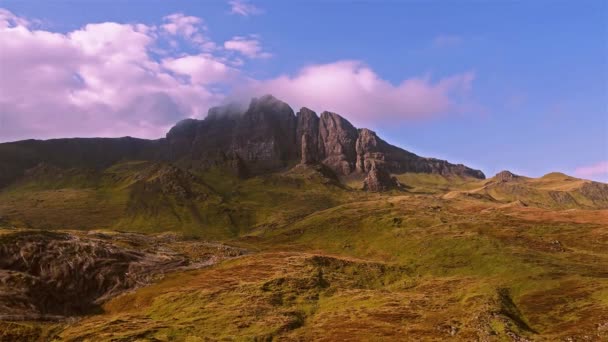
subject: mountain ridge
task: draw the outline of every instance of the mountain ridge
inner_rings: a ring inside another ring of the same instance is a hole
[[[319,116],[313,111],[305,107],[296,113],[288,104],[269,94],[258,98],[253,98],[246,111],[233,104],[210,108],[207,117],[201,120],[187,119],[180,121],[169,130],[165,138],[151,140],[128,137],[114,138],[68,138],[45,140],[25,140],[0,144],[0,186],[6,185],[21,176],[27,170],[42,162],[64,167],[84,167],[98,169],[126,160],[144,160],[173,162],[185,168],[203,169],[218,165],[227,166],[241,177],[277,171],[299,163],[310,164],[319,163],[327,166],[339,176],[359,175],[364,179],[374,168],[386,173],[414,172],[464,176],[485,179],[484,173],[461,164],[453,164],[443,160],[421,157],[384,141],[374,132],[366,128],[357,128],[339,114],[325,111]]]

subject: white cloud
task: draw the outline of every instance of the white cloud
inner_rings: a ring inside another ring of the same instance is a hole
[[[228,2],[231,7],[230,13],[239,15],[243,16],[258,15],[264,12],[259,8],[245,0],[232,0]]]
[[[475,75],[472,71],[432,81],[429,77],[420,77],[405,79],[396,86],[383,79],[370,68],[359,61],[339,61],[334,63],[310,66],[303,69],[294,76],[285,75],[274,79],[263,81],[251,80],[243,92],[256,94],[271,93],[297,108],[305,106],[318,110],[327,110],[339,113],[359,124],[367,124],[381,120],[396,120],[424,118],[461,111],[466,103],[466,94],[470,91]]]
[[[202,32],[202,20],[180,14],[167,16],[160,27],[140,24],[123,24],[111,22],[91,24],[65,34],[32,28],[28,19],[20,18],[5,10],[0,10],[0,126],[0,141],[24,139],[81,136],[119,136],[128,135],[150,138],[162,137],[170,125],[185,117],[204,117],[208,108],[232,97],[247,100],[251,97],[271,93],[297,108],[307,106],[319,111],[330,110],[346,116],[358,125],[371,124],[381,120],[397,120],[429,117],[461,111],[468,102],[467,96],[475,76],[472,71],[434,80],[427,76],[403,79],[399,84],[392,84],[360,61],[342,61],[305,67],[293,75],[284,75],[265,80],[249,79],[242,70],[243,60],[232,55],[236,52],[250,58],[268,57],[260,45],[258,36],[239,36],[225,43],[225,48],[206,52],[164,51],[161,61],[156,57],[167,36],[197,42],[197,34]]]
[[[224,82],[238,77],[239,71],[220,62],[212,56],[207,54],[201,54],[199,55],[195,55],[176,58],[168,58],[163,60],[162,65],[166,68],[178,74],[190,77],[191,82],[195,84],[202,85]]]
[[[78,30],[65,34],[31,29],[27,24],[27,20],[18,18],[4,10],[0,19],[0,74],[0,141],[28,138],[46,138],[66,136],[112,136],[131,135],[154,138],[162,136],[167,128],[179,119],[189,116],[204,116],[208,107],[220,101],[223,96],[203,86],[205,74],[200,71],[193,76],[198,82],[184,81],[171,70],[152,58],[148,50],[157,42],[152,28],[139,24],[135,25],[112,23],[89,24]],[[207,74],[215,82],[220,81],[221,74]],[[221,61],[211,63],[215,69],[221,70]]]
[[[192,16],[187,16],[182,13],[174,13],[163,18],[163,23],[160,28],[170,35],[182,38],[199,46],[205,50],[212,50],[215,48],[215,44],[210,40],[206,38],[204,33],[208,30],[201,18]],[[175,46],[178,43],[175,41],[170,42]]]
[[[224,48],[228,50],[236,51],[247,57],[252,58],[269,58],[273,55],[264,51],[259,40],[259,36],[255,35],[250,35],[249,37],[237,36],[233,37],[231,40],[224,42]]]

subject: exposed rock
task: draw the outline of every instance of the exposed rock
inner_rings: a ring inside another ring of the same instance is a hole
[[[496,174],[494,178],[495,178],[497,182],[509,182],[514,180],[520,177],[520,176],[514,174],[509,171],[505,170]]]
[[[359,129],[356,144],[356,154],[357,152],[356,166],[357,172],[366,173],[370,171],[373,165],[383,164],[386,156],[382,149],[386,150],[386,143],[378,138],[375,132],[365,128],[363,129]]]
[[[312,164],[317,162],[317,155],[318,157],[316,146],[313,141],[313,139],[308,133],[304,133],[301,138],[301,164]]]
[[[256,99],[254,98],[245,114],[238,120],[233,141],[233,149],[248,165],[250,169],[262,171],[273,170],[286,166],[288,161],[296,159],[298,154],[296,147],[296,119],[292,109],[285,103],[269,95]]]
[[[24,171],[44,162],[62,168],[87,168],[93,170],[100,170],[120,161],[129,160],[170,161],[183,168],[204,169],[217,166],[226,167],[242,177],[246,173],[254,175],[277,171],[297,162],[312,163],[320,162],[332,169],[338,176],[347,176],[354,172],[365,174],[371,170],[371,165],[375,164],[390,173],[418,172],[484,178],[483,173],[460,164],[455,165],[443,160],[424,158],[389,144],[378,137],[373,131],[366,129],[358,130],[344,118],[335,113],[323,112],[320,118],[310,109],[302,108],[296,116],[289,105],[269,95],[258,98],[254,98],[246,109],[234,104],[211,108],[204,120],[187,119],[181,121],[168,132],[165,139],[153,140],[122,138],[61,139],[44,141],[29,140],[20,142],[0,144],[0,187],[23,176]]]
[[[243,161],[238,154],[234,152],[230,154],[229,159],[229,165],[231,170],[236,177],[241,178],[245,178],[249,176],[249,171],[246,165]]]
[[[306,160],[309,162],[315,162],[319,161],[319,152],[318,148],[319,142],[319,118],[315,112],[305,107],[303,107],[297,114],[296,138],[298,145],[298,152],[304,153],[303,142],[304,135],[307,135],[306,141],[307,145],[306,150],[308,154]],[[300,156],[304,158],[303,154]]]
[[[594,203],[599,204],[608,205],[608,184],[593,181],[583,184],[581,188],[581,193],[585,196],[593,201]]]
[[[578,203],[570,193],[563,191],[549,191],[548,193],[549,195],[555,203],[561,206],[577,206]]]
[[[167,272],[189,268],[196,268],[212,264],[222,259],[243,254],[242,250],[216,244],[182,241],[176,236],[161,236],[155,237],[126,233],[107,235],[102,233],[82,235],[54,232],[32,231],[23,231],[0,236],[0,320],[36,320],[55,319],[86,314],[99,310],[99,304],[127,290],[146,285],[157,279]],[[182,253],[182,249],[201,251],[206,250],[214,252],[199,255]]]
[[[356,159],[356,142],[358,134],[357,129],[345,119],[337,114],[329,112],[323,112],[320,117],[319,134],[319,147],[321,154],[323,163],[331,168],[340,175],[348,175],[354,171]]]
[[[400,184],[395,177],[391,177],[389,173],[385,170],[383,168],[379,167],[372,163],[371,168],[366,177],[364,183],[363,190],[371,192],[380,192],[401,188]]]

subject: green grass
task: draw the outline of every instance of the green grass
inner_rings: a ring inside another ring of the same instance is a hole
[[[555,175],[507,183],[417,174],[396,175],[408,191],[374,195],[355,190],[359,181],[353,178],[348,186],[341,186],[312,168],[299,169],[241,180],[218,168],[184,177],[163,165],[129,161],[94,174],[71,172],[69,177],[32,178],[0,191],[0,224],[53,229],[116,229],[151,233],[173,231],[248,248],[257,253],[225,262],[208,269],[170,275],[159,283],[116,298],[105,304],[103,315],[87,317],[75,325],[59,326],[59,340],[126,340],[195,341],[202,337],[221,340],[336,340],[354,338],[361,340],[442,340],[446,339],[508,341],[513,333],[531,339],[606,338],[606,332],[597,328],[608,321],[608,284],[605,267],[608,263],[608,212],[579,192],[582,181]],[[575,199],[575,204],[556,201],[549,191],[565,191]],[[174,184],[185,185],[190,195],[184,197],[171,190]],[[528,206],[504,205],[516,200],[524,201]]]

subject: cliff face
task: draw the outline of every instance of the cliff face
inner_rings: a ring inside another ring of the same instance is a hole
[[[306,164],[322,163],[339,175],[360,174],[366,176],[375,168],[374,175],[395,173],[414,172],[469,176],[477,178],[485,178],[483,173],[460,164],[455,165],[442,160],[421,157],[387,143],[381,139],[372,130],[355,128],[351,123],[336,113],[324,112],[319,116],[309,108],[302,108],[296,115],[290,106],[270,95],[254,98],[246,110],[233,105],[212,108],[204,120],[187,119],[176,124],[167,134],[165,139],[147,140],[128,138],[106,139],[63,139],[44,141],[24,141],[0,145],[0,186],[23,174],[25,170],[43,162],[64,167],[102,168],[122,160],[156,160],[171,161],[188,168],[205,168],[216,165],[229,166],[240,176],[277,171],[299,162]]]
[[[247,110],[240,113],[231,106],[212,108],[208,117],[201,121],[187,120],[175,126],[167,136],[168,145],[180,147],[173,148],[171,158],[175,160],[186,159],[197,165],[217,164],[238,159],[241,166],[255,173],[278,170],[299,161],[303,164],[322,163],[339,175],[361,174],[371,179],[390,180],[390,177],[375,177],[379,174],[414,172],[467,176],[478,178],[486,177],[481,171],[472,169],[462,165],[455,165],[442,160],[421,157],[387,143],[369,129],[358,129],[345,119],[336,113],[324,112],[319,116],[313,111],[304,107],[295,116],[288,104],[268,95],[258,99],[253,99]],[[385,184],[375,188],[381,189],[394,187],[391,179],[391,184]]]

